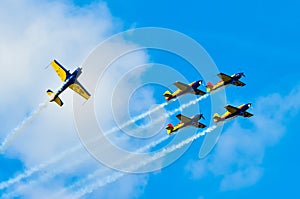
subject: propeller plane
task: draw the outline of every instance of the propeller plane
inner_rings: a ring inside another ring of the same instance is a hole
[[[224,107],[227,111],[221,116],[218,115],[218,113],[215,113],[213,116],[214,122],[217,123],[221,121],[223,121],[240,116],[246,117],[248,118],[253,116],[254,115],[246,111],[251,107],[251,103],[246,103],[248,104],[243,104],[237,107],[236,107],[229,105],[228,105]]]
[[[166,128],[167,130],[167,134],[171,135],[173,133],[181,129],[191,126],[198,128],[204,128],[207,126],[203,124],[198,121],[202,118],[205,119],[203,115],[204,114],[198,114],[194,116],[190,117],[187,117],[181,114],[179,114],[176,116],[180,121],[177,125],[173,126],[172,124],[168,124]]]
[[[77,79],[80,75],[82,72],[82,68],[78,67],[78,68],[73,71],[75,72],[70,73],[70,71],[65,69],[62,65],[55,60],[53,60],[50,64],[60,78],[62,80],[63,84],[58,90],[56,93],[49,89],[48,88],[47,93],[50,97],[49,101],[51,102],[55,102],[60,106],[64,105],[62,101],[59,97],[59,96],[66,88],[70,88],[71,89],[80,95],[84,98],[87,99],[91,96],[87,90],[81,85]]]
[[[242,72],[238,73],[237,73],[230,76],[223,73],[219,73],[218,76],[221,80],[214,85],[210,82],[208,82],[206,88],[207,92],[211,92],[220,88],[231,84],[237,86],[242,86],[240,87],[247,85],[238,79],[242,78],[240,77],[245,77],[244,73]]]
[[[189,84],[185,84],[181,82],[177,81],[173,84],[179,89],[172,93],[168,90],[163,94],[163,95],[167,101],[169,101],[174,98],[176,98],[178,97],[189,93],[197,95],[203,95],[207,94],[205,92],[198,89],[198,87],[202,84],[202,80],[198,80],[198,81],[193,82]]]

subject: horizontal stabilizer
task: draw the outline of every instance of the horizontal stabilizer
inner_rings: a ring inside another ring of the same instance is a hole
[[[171,97],[172,96],[171,92],[167,90],[163,95],[163,96],[167,97]]]
[[[173,98],[174,98],[174,97],[168,89],[163,95],[167,101],[168,101]]]
[[[222,119],[221,118],[218,113],[215,113],[213,116],[213,117],[214,122],[218,122]]]
[[[208,82],[206,86],[206,91],[209,92],[212,90],[213,86],[214,85],[210,82]]]
[[[63,104],[63,103],[59,97],[57,97],[53,100],[60,106],[64,105]]]
[[[50,102],[54,102],[53,101],[55,102],[60,106],[64,105],[63,104],[63,103],[59,97],[57,97],[53,99],[50,99]],[[53,91],[52,91],[49,89],[46,91],[49,96],[52,96],[53,95]]]
[[[49,96],[51,96],[53,93],[53,91],[49,89],[46,91]]]
[[[169,135],[173,132],[174,126],[172,124],[168,124],[166,128],[167,130],[167,134],[169,134]]]

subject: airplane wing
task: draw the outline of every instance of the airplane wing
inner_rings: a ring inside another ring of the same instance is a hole
[[[174,84],[176,87],[183,91],[184,91],[190,88],[190,86],[186,84],[176,81]]]
[[[196,89],[195,93],[196,95],[200,95],[201,96],[206,94],[207,93],[201,90],[197,89]]]
[[[220,78],[225,82],[233,80],[231,79],[233,78],[223,73],[219,73],[218,76]]]
[[[205,128],[207,126],[203,124],[198,122],[199,123],[194,124],[193,126],[197,128]]]
[[[240,81],[237,81],[233,83],[234,85],[239,86],[245,86],[246,84]]]
[[[55,60],[54,60],[50,63],[52,67],[58,75],[63,82],[65,81],[70,74],[68,70],[67,70]]]
[[[225,106],[225,109],[229,112],[234,114],[235,112],[239,111],[239,109],[233,106],[229,105]]]
[[[85,88],[77,81],[75,82],[68,87],[70,88],[77,93],[83,97],[83,98],[88,99],[89,99],[90,95],[91,96]]]
[[[176,117],[184,123],[188,123],[192,121],[192,119],[185,116],[181,114],[178,114]]]
[[[243,112],[245,113],[241,116],[245,117],[249,117],[248,118],[253,116],[254,115],[248,112]]]

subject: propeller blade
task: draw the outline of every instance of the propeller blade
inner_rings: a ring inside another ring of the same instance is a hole
[[[47,69],[50,65],[49,63],[44,69]]]

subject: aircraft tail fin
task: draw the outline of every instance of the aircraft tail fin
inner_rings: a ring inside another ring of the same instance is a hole
[[[172,124],[168,124],[166,128],[167,130],[167,134],[169,134],[169,135],[173,132],[174,126]]]
[[[214,122],[218,122],[222,119],[221,118],[218,113],[215,113],[213,116]]]
[[[163,97],[164,95],[166,100],[170,100],[170,99],[172,96],[171,92],[168,90],[163,94]]]
[[[210,92],[212,90],[213,86],[214,85],[210,82],[208,82],[206,86],[207,93],[208,92]]]
[[[54,101],[55,102],[60,106],[64,105],[63,104],[63,103],[59,97],[57,97],[55,98],[50,100],[50,102]],[[49,96],[52,96],[53,95],[53,91],[49,89],[46,91]]]

